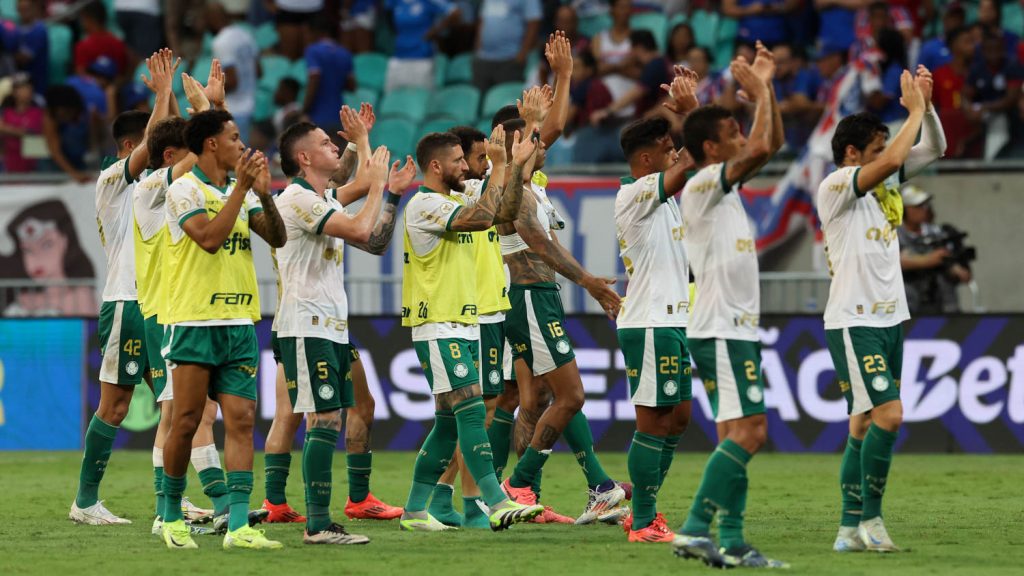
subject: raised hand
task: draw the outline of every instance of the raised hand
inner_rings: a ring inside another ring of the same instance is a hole
[[[665,108],[677,114],[684,115],[688,113],[699,106],[699,102],[697,98],[696,93],[699,78],[695,71],[682,66],[675,66],[676,75],[671,84],[662,84],[661,88],[667,92],[670,98],[662,103]]]
[[[546,58],[553,73],[557,76],[567,77],[571,76],[573,68],[573,61],[571,45],[563,31],[559,30],[550,35],[544,51]]]
[[[522,119],[529,125],[531,124],[538,125],[542,124],[546,117],[551,105],[551,100],[545,98],[543,89],[539,87],[533,87],[523,92],[523,100],[517,100],[516,104]]]
[[[416,175],[416,167],[412,157],[407,155],[404,166],[400,169],[398,168],[400,163],[397,159],[392,165],[388,179],[388,188],[391,193],[398,195],[402,195],[410,186]]]
[[[932,99],[934,81],[931,72],[923,65],[918,65],[915,79],[924,99],[925,103],[930,106]]]
[[[522,139],[520,133],[517,129],[513,135],[512,156],[513,163],[518,166],[523,166],[533,157],[536,152],[539,141],[530,135]],[[535,130],[534,135],[538,134]]]
[[[368,161],[367,172],[370,182],[374,184],[379,183],[384,184],[388,176],[388,167],[390,159],[390,153],[386,146],[379,146]]]
[[[191,115],[211,109],[211,105],[201,84],[187,73],[181,73],[182,81],[185,94],[190,106],[186,111]]]
[[[507,162],[506,155],[506,134],[503,126],[500,124],[494,127],[490,136],[485,144],[485,148],[487,156],[494,165],[503,165]]]
[[[359,115],[365,125],[367,133],[371,132],[376,120],[373,105],[364,102],[360,104]]]
[[[759,40],[755,43],[756,55],[752,65],[752,69],[757,76],[766,83],[770,83],[774,77],[776,66],[773,53],[765,47],[766,46]]]
[[[900,102],[902,106],[907,109],[909,113],[923,112],[926,104],[921,90],[915,77],[908,71],[904,70],[900,78],[901,88],[901,95]]]
[[[254,167],[255,175],[252,190],[261,196],[266,196],[270,194],[271,178],[270,168],[268,159],[261,153],[258,153],[258,159]]]
[[[248,190],[252,188],[257,174],[254,167],[257,163],[256,159],[263,155],[258,152],[254,152],[251,148],[247,148],[240,156],[235,166],[234,170],[236,178],[235,189],[244,190]]]
[[[355,110],[344,104],[339,112],[339,116],[343,129],[336,133],[347,141],[359,143],[368,139],[368,130],[365,123],[360,115]],[[372,117],[372,108],[369,113]]]
[[[214,58],[211,63],[211,66],[204,92],[210,104],[214,107],[223,109],[226,96],[225,89],[225,74],[222,69],[219,59]]]
[[[751,100],[755,101],[765,97],[768,93],[768,85],[760,78],[754,72],[751,66],[742,58],[736,58],[730,65],[730,70],[733,77],[740,86],[745,95]]]
[[[176,63],[172,61],[173,56],[169,49],[164,48],[154,54],[146,60],[146,65],[150,73],[150,77],[142,76],[142,81],[149,89],[155,93],[169,93],[172,85],[172,77],[181,59]]]

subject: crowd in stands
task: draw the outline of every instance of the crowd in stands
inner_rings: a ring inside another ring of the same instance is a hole
[[[671,78],[673,65],[686,65],[701,75],[701,103],[716,102],[742,114],[750,106],[736,91],[727,63],[739,54],[752,58],[754,41],[761,40],[773,50],[779,70],[774,84],[786,124],[786,150],[797,157],[850,69],[858,70],[859,90],[843,91],[847,109],[868,109],[895,126],[906,112],[898,103],[899,72],[923,63],[936,75],[934,101],[947,131],[948,158],[1024,157],[1024,42],[1024,0],[719,0],[95,0],[90,1],[0,0],[0,132],[3,172],[61,171],[81,182],[93,179],[101,157],[113,149],[108,126],[119,111],[150,106],[153,97],[140,79],[145,57],[166,44],[184,59],[180,69],[202,79],[216,57],[227,73],[228,104],[247,142],[269,151],[282,128],[304,116],[334,133],[341,103],[371,102],[377,109],[377,137],[397,155],[409,153],[419,134],[468,123],[489,131],[492,112],[514,100],[524,85],[556,81],[542,54],[545,39],[556,29],[564,30],[573,43],[572,111],[565,136],[549,154],[548,164],[622,162],[617,133],[626,122],[641,115],[662,114],[663,84]],[[180,77],[174,88],[185,108]]]

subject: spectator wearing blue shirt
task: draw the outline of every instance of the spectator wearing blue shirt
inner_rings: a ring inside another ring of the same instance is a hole
[[[636,118],[643,118],[665,95],[661,85],[671,83],[673,78],[672,63],[659,52],[656,40],[648,29],[632,30],[630,36],[632,60],[640,66],[641,71],[639,79],[636,85],[605,108],[594,112],[590,119],[592,124],[599,124],[619,111],[634,106]]]
[[[332,25],[326,18],[316,18],[310,24],[309,28],[311,39],[305,50],[305,59],[308,75],[305,95],[302,108],[312,121],[333,137],[336,131],[340,129],[339,111],[342,105],[342,92],[347,89],[354,89],[353,60],[351,53],[332,39]]]
[[[1001,6],[999,2],[995,0],[981,0],[978,4],[977,22],[984,29],[985,33],[1002,37],[1005,52],[1007,60],[1012,60],[1016,59],[1018,45],[1020,41],[1020,37],[1016,34],[1008,30],[1003,29],[1001,22]],[[979,53],[978,61],[984,57]]]
[[[44,3],[27,0],[17,0],[17,11],[20,23],[4,22],[0,32],[4,51],[11,54],[17,69],[28,73],[35,93],[43,94],[48,88],[49,47],[47,30],[43,20]]]
[[[524,82],[526,59],[536,42],[542,16],[540,0],[483,0],[477,38],[473,69],[474,83],[483,95],[494,85],[507,82]]]
[[[877,38],[878,56],[878,68],[881,79],[881,85],[878,90],[868,95],[867,102],[867,110],[877,115],[885,124],[891,124],[899,122],[906,118],[906,111],[899,103],[901,91],[900,78],[903,70],[907,68],[907,57],[903,36],[894,29],[888,28],[880,31]]]
[[[434,85],[434,42],[443,31],[457,22],[460,12],[458,8],[447,0],[386,0],[386,8],[391,14],[395,32],[395,46],[392,56],[389,60],[384,89],[386,92],[402,87],[420,87],[430,90]]]
[[[848,49],[853,45],[856,39],[855,25],[856,21],[856,11],[861,8],[866,8],[872,0],[814,0],[814,4],[820,15],[819,43],[841,48]]]
[[[116,112],[113,108],[111,100],[113,92],[108,97],[108,89],[113,85],[113,81],[117,76],[117,67],[113,60],[106,56],[100,56],[88,66],[84,74],[76,74],[67,78],[65,84],[72,87],[80,94],[88,114],[101,124],[105,122],[112,122]]]
[[[1021,86],[1024,81],[1024,71],[1015,58],[1007,59],[1005,52],[1005,38],[1001,35],[988,32],[984,36],[980,47],[982,59],[971,64],[964,88],[964,98],[969,102],[974,112],[980,114],[985,123],[991,123],[996,116],[1001,117],[1015,107],[1021,93]]]
[[[799,152],[804,147],[817,120],[818,113],[813,110],[817,89],[811,70],[807,68],[803,56],[795,52],[792,45],[783,43],[775,46],[772,50],[777,69],[772,81],[780,111],[784,120],[786,144],[790,151]]]
[[[57,85],[49,88],[45,94],[47,105],[43,121],[43,135],[53,164],[79,183],[93,182],[93,176],[86,172],[85,157],[91,142],[89,121],[82,98],[74,88],[64,85]]]
[[[722,13],[731,18],[738,19],[737,41],[746,44],[753,44],[760,39],[765,45],[772,47],[778,43],[790,41],[790,31],[788,18],[793,15],[800,6],[802,0],[723,0],[721,5]]]
[[[946,42],[946,35],[966,24],[966,12],[962,5],[954,3],[948,6],[942,18],[943,31],[940,35],[924,42],[920,48],[917,64],[923,65],[933,72],[953,59]]]

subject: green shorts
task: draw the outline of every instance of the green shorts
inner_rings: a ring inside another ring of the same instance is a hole
[[[360,356],[357,350],[355,345],[350,342],[348,346],[348,351],[350,362],[350,364],[360,361]]]
[[[559,286],[555,283],[537,283],[525,285],[512,284],[509,291],[511,309],[506,318],[506,334],[510,344],[514,358],[523,357],[535,377],[551,372],[572,361],[575,356],[570,340],[564,331],[564,312],[559,293]]]
[[[504,392],[504,381],[503,374],[505,350],[505,326],[503,321],[498,323],[480,324],[480,355],[479,353],[481,383],[483,396],[498,396]]]
[[[254,325],[194,326],[170,325],[165,331],[163,348],[165,360],[170,371],[180,364],[199,364],[211,368],[208,396],[216,401],[219,394],[228,394],[256,401],[257,395],[256,375],[258,363],[259,352]]]
[[[875,407],[900,398],[900,391],[904,338],[902,325],[883,328],[859,327],[826,330],[826,342],[835,367],[841,390],[847,401],[848,411],[851,415],[865,413]]]
[[[271,338],[270,342],[274,360],[276,364],[280,364],[282,360],[280,345],[280,339],[279,339],[276,331],[271,331]]]
[[[288,393],[294,413],[326,412],[354,406],[354,398],[351,374],[351,346],[324,339],[311,337],[280,337],[279,342]]]
[[[764,388],[761,370],[761,342],[739,340],[690,338],[688,342],[696,367],[704,385],[716,422],[723,422],[765,413]]]
[[[167,386],[168,380],[168,371],[161,353],[164,331],[164,326],[158,323],[156,314],[144,319],[145,329],[145,345],[149,367],[149,372],[154,394],[158,403],[173,398],[172,388]]]
[[[659,328],[624,328],[617,331],[619,343],[624,356],[629,384],[631,401],[634,405],[650,407],[670,407],[692,399],[691,380],[691,368],[685,329],[680,327],[663,327]]]
[[[149,368],[145,323],[137,301],[124,300],[120,301],[103,302],[100,309],[98,328],[98,334],[102,359],[99,378],[104,383],[127,386],[135,386],[142,382],[144,375]]]
[[[454,338],[441,339],[413,342],[414,349],[430,386],[432,394],[437,395],[480,383],[477,365],[479,341]]]

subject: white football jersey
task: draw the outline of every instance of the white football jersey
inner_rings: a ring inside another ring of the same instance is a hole
[[[132,195],[134,219],[138,225],[143,240],[148,240],[156,234],[167,224],[165,206],[167,189],[170,185],[170,168],[161,168],[152,172],[142,179],[134,188]]]
[[[688,336],[699,338],[715,338],[758,341],[758,334],[760,297],[759,292],[759,269],[753,230],[738,191],[740,185],[725,186],[725,163],[705,167],[686,183],[682,196],[682,215],[686,253],[695,275],[696,293],[691,308]]]
[[[344,344],[349,343],[347,298],[344,286],[344,271],[343,260],[345,244],[342,239],[329,236],[322,231],[334,212],[344,213],[345,209],[336,198],[335,190],[329,189],[322,198],[303,179],[297,178],[274,200],[287,230],[287,243],[275,251],[282,293],[275,322],[278,337],[316,337]]]
[[[837,329],[857,326],[876,327],[889,327],[897,325],[910,318],[900,261],[900,251],[896,227],[888,222],[876,196],[870,191],[856,190],[856,179],[859,167],[844,167],[832,173],[821,182],[817,193],[816,204],[824,235],[826,255],[832,279],[824,319],[826,329]],[[899,189],[899,174],[895,174],[878,186]]]
[[[106,257],[107,269],[106,281],[102,295],[102,301],[137,300],[134,253],[133,226],[132,189],[135,181],[128,172],[128,157],[115,162],[101,172],[96,185],[96,197],[95,201],[97,226]]]
[[[662,173],[654,173],[639,179],[623,178],[615,202],[615,218],[620,254],[629,278],[624,299],[617,320],[617,328],[682,327],[687,326],[689,281],[688,264],[683,239],[683,228],[678,206],[674,197],[666,197]]]

